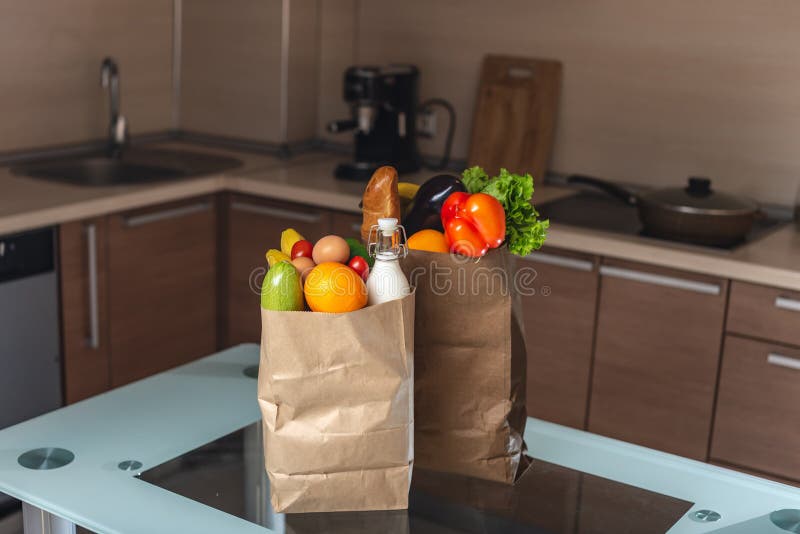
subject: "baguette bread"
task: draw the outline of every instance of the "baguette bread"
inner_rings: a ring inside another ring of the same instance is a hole
[[[383,166],[376,169],[367,185],[363,194],[362,205],[362,216],[361,237],[363,242],[367,243],[371,227],[376,224],[379,218],[393,217],[400,221],[400,200],[398,190],[398,175],[396,169],[390,166]]]

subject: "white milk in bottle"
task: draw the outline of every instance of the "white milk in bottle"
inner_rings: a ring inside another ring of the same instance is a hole
[[[369,254],[376,259],[367,280],[368,304],[373,305],[404,297],[410,293],[409,283],[400,266],[399,259],[407,254],[405,243],[405,231],[396,218],[380,218],[377,225],[371,227],[369,239]]]

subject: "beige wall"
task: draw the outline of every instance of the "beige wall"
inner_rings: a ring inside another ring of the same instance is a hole
[[[182,2],[182,29],[180,97],[180,127],[185,130],[275,144],[309,140],[315,136],[317,121],[317,80],[319,73],[319,0],[226,0],[187,0]]]
[[[342,84],[343,74],[346,68],[356,63],[357,44],[358,0],[323,0],[321,7],[320,68],[318,83],[318,134],[321,138],[337,142],[352,142],[352,133],[331,134],[326,131],[326,126],[330,121],[348,118],[350,111],[342,96],[343,91]]]
[[[440,96],[451,100],[457,109],[459,122],[454,149],[456,157],[466,157],[481,57],[488,52],[560,59],[564,64],[564,83],[552,169],[562,172],[584,172],[619,180],[658,184],[676,184],[692,174],[708,174],[723,188],[749,194],[765,201],[789,204],[800,182],[800,52],[800,3],[794,0],[684,0],[662,1],[608,0],[432,0],[364,0],[352,8],[356,17],[358,63],[404,61],[421,66],[421,98]],[[320,117],[334,115],[328,110],[337,105],[329,81],[342,73],[342,60],[322,63]],[[425,152],[439,152],[441,144],[421,143]]]
[[[172,0],[73,0],[66,2],[55,0],[4,1],[0,23],[0,144],[0,152],[82,142],[104,138],[108,133],[108,105],[105,93],[100,84],[100,63],[107,54],[113,56],[120,65],[122,109],[134,134],[170,129],[172,98]]]
[[[189,0],[182,2],[182,29],[180,97],[180,126],[186,130],[277,143],[281,138],[280,96],[281,28],[281,0]]]
[[[318,84],[320,69],[320,14],[321,6],[330,0],[290,0],[289,23],[288,64],[286,84],[286,105],[287,121],[286,142],[306,141],[315,137],[317,124]]]

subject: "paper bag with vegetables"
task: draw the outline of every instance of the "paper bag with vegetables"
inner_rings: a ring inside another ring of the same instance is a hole
[[[461,179],[439,175],[420,187],[404,219],[408,234],[409,254],[402,267],[416,292],[415,353],[415,463],[421,467],[507,483],[515,481],[524,449],[526,354],[518,289],[526,282],[514,268],[513,256],[525,256],[543,245],[549,221],[540,221],[531,201],[533,181],[530,175],[519,176],[502,170],[499,176],[491,178],[477,166],[465,171]],[[440,188],[446,190],[446,195],[437,195]]]
[[[361,244],[332,234],[312,243],[290,228],[281,237],[281,250],[272,249],[266,253],[270,267],[264,279],[261,297],[262,338],[257,397],[263,418],[265,465],[269,477],[272,506],[277,513],[407,509],[413,457],[413,348],[414,294],[408,294],[379,304],[369,305],[367,285],[369,266]]]

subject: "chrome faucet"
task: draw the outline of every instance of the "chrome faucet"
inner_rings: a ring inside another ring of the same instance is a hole
[[[119,70],[116,62],[110,57],[106,57],[103,61],[101,67],[101,83],[103,87],[108,89],[109,93],[110,115],[110,119],[108,149],[110,155],[115,157],[120,155],[122,150],[128,143],[129,139],[127,121],[120,113],[120,93]]]

